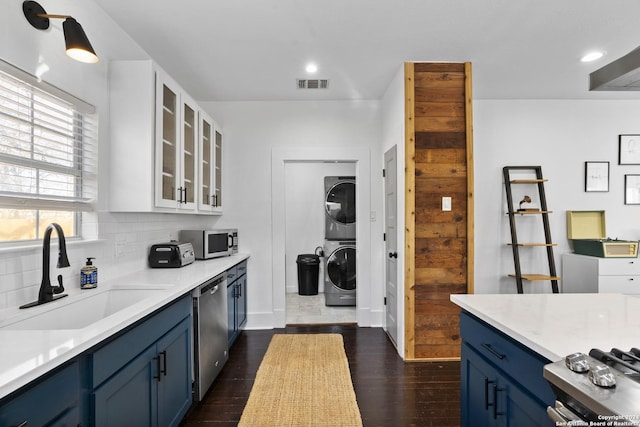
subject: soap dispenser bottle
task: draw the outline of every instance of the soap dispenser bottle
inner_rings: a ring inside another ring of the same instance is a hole
[[[96,288],[98,284],[98,271],[97,267],[93,265],[91,260],[96,258],[92,257],[87,257],[86,265],[81,268],[81,289],[87,289]]]

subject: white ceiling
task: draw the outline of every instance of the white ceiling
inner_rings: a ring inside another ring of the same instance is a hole
[[[404,61],[470,61],[473,65],[473,97],[479,99],[531,98],[550,99],[640,99],[640,92],[588,92],[588,74],[640,46],[640,0],[207,0],[95,0],[98,4],[174,78],[199,101],[380,99],[389,83]],[[330,82],[329,90],[298,90],[295,78],[328,78]],[[578,61],[582,55],[593,49],[606,50],[605,58],[588,64]],[[315,76],[308,76],[303,69],[308,61],[316,62],[319,69]]]

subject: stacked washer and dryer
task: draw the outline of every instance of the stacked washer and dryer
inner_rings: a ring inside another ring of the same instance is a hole
[[[325,264],[324,275],[325,305],[330,306],[356,306],[356,181],[354,176],[326,176],[324,180],[325,188],[325,234],[324,257]]]

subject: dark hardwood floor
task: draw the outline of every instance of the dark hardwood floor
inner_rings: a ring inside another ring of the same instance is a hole
[[[379,328],[360,328],[354,325],[301,325],[272,330],[256,331],[243,331],[230,351],[230,358],[202,402],[193,407],[181,425],[183,427],[222,426],[236,426],[249,396],[257,370],[273,334],[280,333],[339,333],[343,335],[353,383],[364,426],[459,426],[460,362],[404,362],[399,356],[383,330]]]

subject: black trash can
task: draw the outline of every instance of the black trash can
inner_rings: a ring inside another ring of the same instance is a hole
[[[298,290],[299,295],[318,295],[318,283],[320,259],[318,255],[312,254],[301,254],[297,256],[298,278]]]

